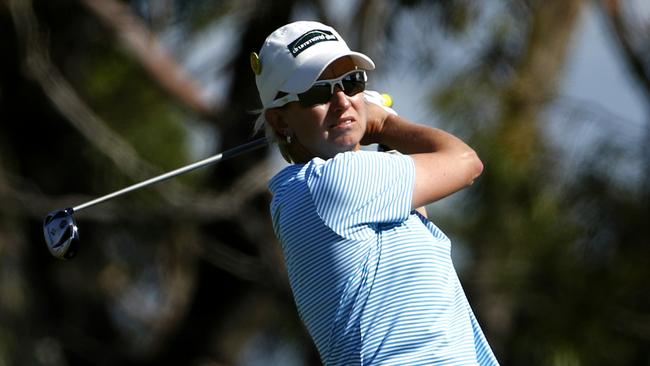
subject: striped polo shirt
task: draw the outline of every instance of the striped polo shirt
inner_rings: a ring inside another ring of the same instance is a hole
[[[330,160],[315,158],[305,164],[294,164],[280,171],[268,184],[272,193],[271,212],[275,232],[282,246],[290,283],[299,314],[314,342],[325,365],[488,365],[498,364],[469,305],[451,260],[449,240],[443,232],[411,208],[415,171],[413,161],[409,156],[366,151],[340,153]]]

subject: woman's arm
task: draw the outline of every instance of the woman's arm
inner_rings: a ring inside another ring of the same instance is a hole
[[[483,166],[475,151],[462,141],[454,136],[439,129],[421,125],[411,122],[399,116],[388,113],[377,106],[368,103],[368,124],[362,144],[378,143],[386,145],[403,153],[411,155],[415,164],[415,183],[411,207],[416,208],[431,203],[449,195],[471,184],[482,172]]]

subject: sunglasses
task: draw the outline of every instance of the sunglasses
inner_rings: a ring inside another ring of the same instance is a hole
[[[290,102],[297,101],[303,107],[311,107],[329,102],[337,86],[348,96],[352,96],[364,91],[367,80],[367,76],[365,70],[353,70],[343,75],[338,78],[325,80],[318,80],[306,91],[302,93],[294,94],[279,92],[273,103],[277,107],[282,106]]]

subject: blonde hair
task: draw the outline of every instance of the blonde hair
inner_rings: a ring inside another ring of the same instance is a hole
[[[253,134],[258,134],[263,128],[266,139],[272,144],[276,143],[282,156],[287,162],[291,164],[294,162],[289,151],[289,145],[284,137],[278,134],[266,120],[265,115],[266,109],[256,111],[258,115],[255,121],[254,126]]]

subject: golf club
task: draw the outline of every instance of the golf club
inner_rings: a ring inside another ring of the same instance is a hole
[[[168,179],[222,160],[228,159],[243,153],[248,152],[267,145],[268,142],[266,138],[260,138],[217,154],[205,159],[149,179],[95,199],[71,208],[67,208],[53,211],[47,214],[44,220],[43,227],[45,241],[51,254],[55,257],[62,259],[70,259],[74,257],[79,248],[79,232],[73,214],[77,212],[100,203],[120,196],[125,194]]]

